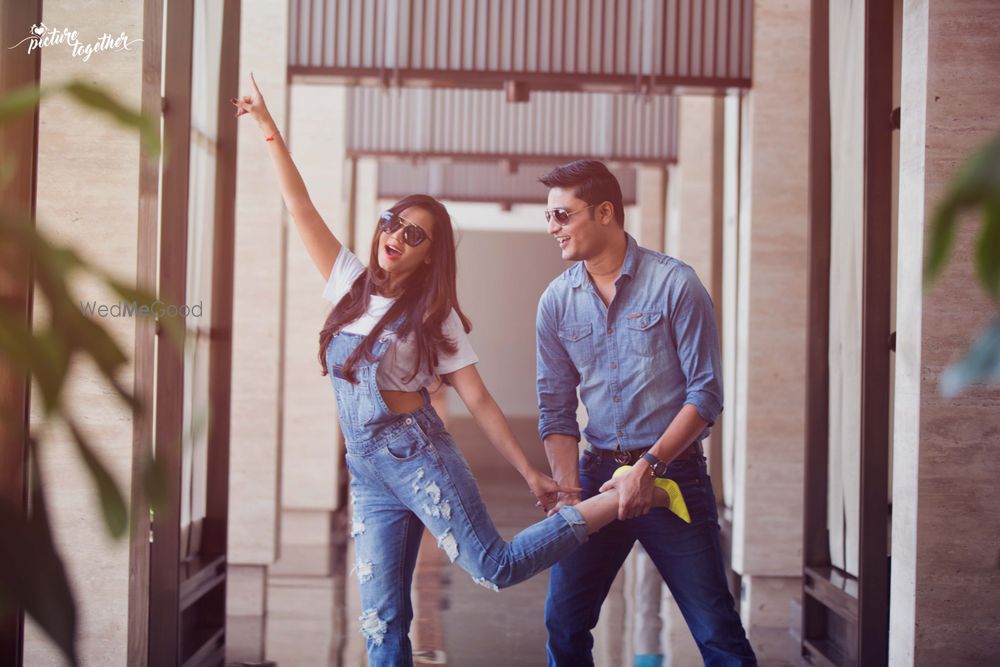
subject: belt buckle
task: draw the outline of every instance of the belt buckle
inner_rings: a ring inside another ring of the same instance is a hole
[[[614,454],[614,460],[618,463],[622,465],[629,464],[631,461],[631,457],[629,453],[623,450],[616,450]]]

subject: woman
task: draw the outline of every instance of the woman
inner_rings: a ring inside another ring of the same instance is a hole
[[[558,493],[580,491],[561,487],[530,464],[500,409],[484,385],[474,364],[478,361],[466,335],[471,326],[456,302],[456,262],[452,225],[445,207],[425,194],[406,197],[381,216],[371,249],[368,269],[331,233],[312,203],[251,74],[252,96],[231,100],[240,115],[250,114],[263,130],[277,174],[284,202],[316,267],[327,280],[324,296],[335,304],[321,332],[319,357],[325,373],[330,373],[347,450],[357,559],[355,564],[362,602],[361,628],[372,665],[411,665],[412,659],[408,631],[413,614],[409,593],[423,526],[434,534],[441,548],[481,584],[495,590],[518,583],[553,564],[618,515],[618,491],[605,492],[573,506],[565,506],[521,532],[508,543],[501,538],[487,512],[470,469],[429,402],[427,388],[440,379],[454,388],[490,441],[522,475],[544,511],[556,505]],[[656,492],[656,504],[669,507],[668,493]]]

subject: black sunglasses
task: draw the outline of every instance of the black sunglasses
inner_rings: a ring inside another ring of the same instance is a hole
[[[544,212],[546,223],[552,222],[553,218],[558,226],[565,226],[573,215],[593,207],[595,205],[589,205],[575,211],[571,211],[561,208],[546,209]]]
[[[381,214],[378,225],[379,230],[388,234],[394,234],[402,225],[403,229],[403,241],[408,245],[412,247],[418,246],[425,240],[431,240],[425,231],[419,225],[405,220],[399,215],[390,211],[386,211]]]

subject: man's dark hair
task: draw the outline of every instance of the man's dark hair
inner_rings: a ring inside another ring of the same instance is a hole
[[[607,201],[612,204],[616,220],[620,226],[624,228],[625,220],[622,191],[617,179],[602,162],[594,160],[578,160],[557,167],[538,180],[547,187],[574,188],[574,196],[595,206]]]

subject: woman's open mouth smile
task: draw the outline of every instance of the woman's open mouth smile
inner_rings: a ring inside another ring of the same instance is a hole
[[[384,248],[384,252],[387,259],[391,260],[395,260],[400,258],[403,254],[403,250],[392,242],[386,242]]]

